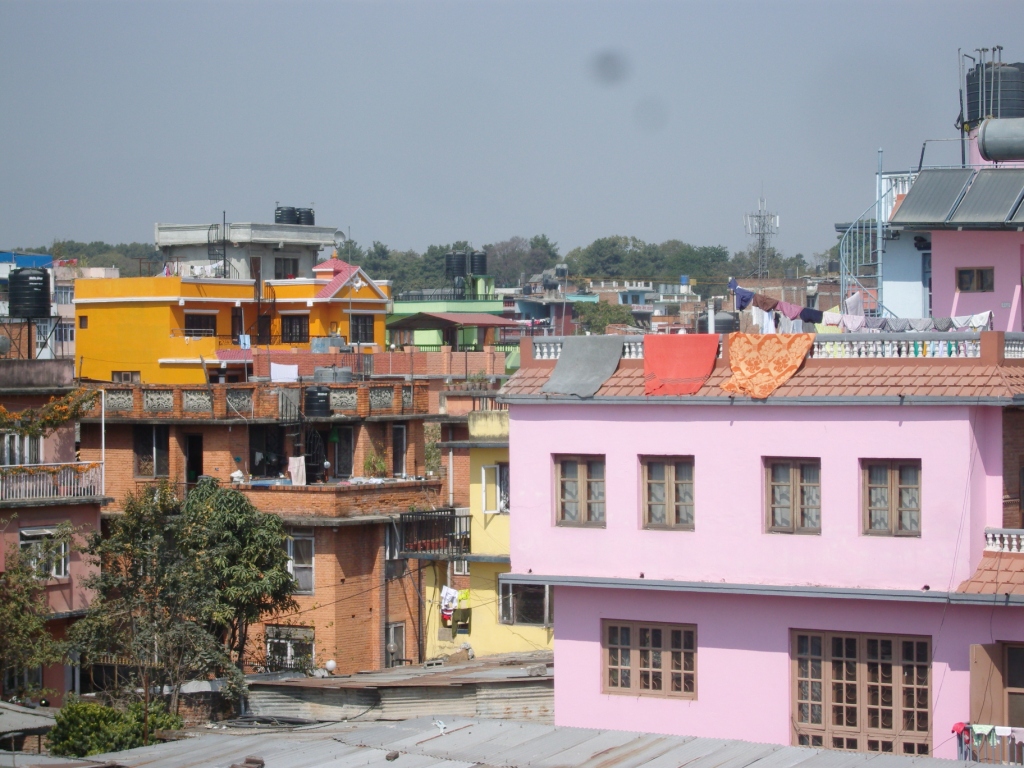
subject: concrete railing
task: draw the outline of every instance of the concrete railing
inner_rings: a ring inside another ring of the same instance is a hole
[[[981,354],[980,332],[948,333],[886,333],[816,334],[810,357],[817,359],[892,359],[943,358],[979,358]]]
[[[75,462],[77,463],[20,465],[0,467],[0,502],[47,501],[102,496],[103,492],[102,462]]]
[[[994,551],[1016,553],[1020,553],[1024,552],[1024,529],[1005,529],[987,528],[985,532],[986,546],[986,551]]]

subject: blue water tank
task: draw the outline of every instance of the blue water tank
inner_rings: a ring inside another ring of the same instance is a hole
[[[687,275],[681,275],[680,278],[680,285],[683,286],[689,285],[689,276]]]

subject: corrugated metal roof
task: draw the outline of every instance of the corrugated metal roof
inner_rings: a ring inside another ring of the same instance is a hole
[[[986,224],[1001,225],[1013,211],[1024,188],[1024,170],[1016,169],[980,170],[951,219],[950,224],[962,225],[971,224]]]
[[[932,169],[921,171],[906,197],[891,218],[891,223],[897,225],[918,225],[927,224],[940,225],[944,223],[974,172],[970,169]]]
[[[498,766],[502,768],[769,768],[859,768],[869,763],[871,768],[976,768],[975,764],[924,757],[838,752],[820,749],[751,743],[734,740],[634,733],[617,731],[545,726],[531,723],[455,718],[445,718],[443,735],[430,717],[384,725],[333,724],[326,727],[274,733],[242,734],[206,733],[191,739],[89,758],[99,764],[109,759],[131,768],[220,768],[254,754],[264,759],[267,768],[311,768],[328,764],[334,767],[378,766],[382,768],[470,768],[474,766]],[[394,761],[385,760],[390,752],[400,753]]]
[[[35,709],[0,701],[0,734],[17,732],[34,734],[39,733],[44,733],[52,728],[55,722],[54,715],[45,709]]]

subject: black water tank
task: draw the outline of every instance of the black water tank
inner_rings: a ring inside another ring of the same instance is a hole
[[[455,257],[454,252],[447,252],[445,255],[445,278],[449,280],[455,277]]]
[[[523,287],[523,295],[526,296],[532,295],[533,290],[531,285],[529,284],[528,284]]]
[[[47,270],[39,268],[22,268],[9,271],[9,316],[17,318],[30,318],[49,317],[51,313],[50,279]]]
[[[293,207],[278,207],[275,211],[275,223],[280,224],[299,224],[297,209]]]
[[[327,417],[331,415],[330,402],[330,389],[327,387],[310,387],[305,390],[305,417]]]
[[[1024,117],[1024,62],[986,64],[984,68],[984,90],[979,94],[979,86],[982,80],[981,65],[969,70],[966,77],[967,93],[966,109],[968,122],[973,127],[982,119],[989,116],[1006,118]]]
[[[465,276],[467,273],[467,255],[465,251],[455,251],[453,255],[453,260],[454,264],[453,269],[453,275],[456,277]]]
[[[487,256],[486,252],[476,251],[471,253],[470,258],[470,274],[479,276],[480,275],[487,275]]]
[[[313,209],[309,208],[296,208],[297,218],[297,222],[299,225],[310,226],[314,226],[315,222],[315,215]]]

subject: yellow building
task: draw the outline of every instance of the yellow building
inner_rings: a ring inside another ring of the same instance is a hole
[[[499,585],[498,574],[510,572],[510,520],[508,426],[507,410],[487,410],[468,413],[469,440],[459,447],[469,447],[470,504],[469,509],[469,553],[464,560],[436,561],[424,570],[426,659],[456,652],[467,642],[477,656],[526,651],[551,650],[553,638],[553,589],[542,585]],[[461,588],[459,606],[448,623],[441,616],[441,589],[448,585]]]
[[[76,366],[78,376],[102,380],[176,384],[242,380],[252,370],[253,348],[271,351],[338,351],[339,346],[371,352],[385,348],[385,320],[390,304],[389,285],[376,283],[359,268],[333,258],[313,266],[309,277],[286,277],[271,280],[226,278],[174,269],[186,274],[151,277],[77,280],[75,286]]]

